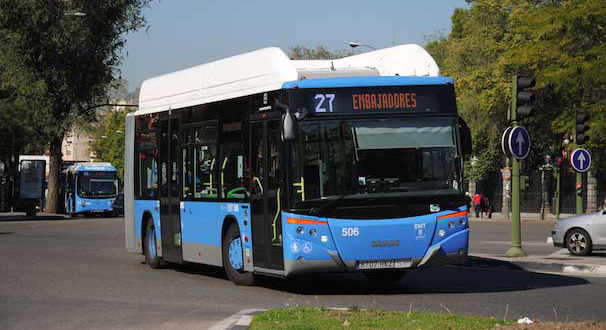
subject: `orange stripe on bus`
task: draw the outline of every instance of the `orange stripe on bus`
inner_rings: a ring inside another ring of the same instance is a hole
[[[453,218],[460,217],[468,216],[468,211],[463,211],[461,212],[455,213],[442,216],[440,216],[439,215],[438,220],[449,219]]]
[[[327,222],[311,220],[298,219],[294,218],[288,218],[287,221],[290,224],[303,224],[307,225],[311,224],[322,225],[327,225]]]

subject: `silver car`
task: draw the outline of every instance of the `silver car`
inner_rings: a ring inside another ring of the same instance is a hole
[[[590,254],[594,250],[599,250],[606,249],[606,210],[601,210],[595,213],[584,214],[562,219],[556,224],[552,233],[553,244],[557,247],[566,247],[572,255],[582,256]]]

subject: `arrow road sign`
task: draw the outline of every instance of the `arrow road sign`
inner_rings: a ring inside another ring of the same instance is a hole
[[[522,159],[526,158],[529,153],[531,144],[530,137],[528,132],[525,128],[521,126],[517,126],[511,130],[508,140],[508,146],[509,150],[514,157],[518,159]]]
[[[508,146],[509,136],[513,128],[511,125],[504,130],[501,141],[502,150],[505,156],[509,158],[510,156],[511,158],[511,154]]]
[[[581,148],[576,148],[571,154],[570,159],[570,163],[573,168],[578,172],[586,172],[589,168],[591,164],[591,156],[589,152],[585,149]]]

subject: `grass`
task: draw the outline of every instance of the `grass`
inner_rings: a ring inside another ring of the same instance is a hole
[[[512,324],[510,322],[490,318],[474,316],[439,314],[415,311],[403,312],[372,310],[363,310],[357,309],[348,311],[321,309],[310,307],[302,307],[300,308],[278,309],[264,312],[255,316],[251,325],[251,330],[272,329],[305,330],[318,329],[419,329],[491,329],[498,325]]]

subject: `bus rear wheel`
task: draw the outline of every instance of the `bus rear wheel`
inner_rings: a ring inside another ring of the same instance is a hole
[[[152,269],[156,269],[160,267],[161,262],[160,258],[157,253],[157,245],[155,229],[152,221],[150,220],[147,225],[146,233],[145,238],[145,261]]]
[[[243,285],[248,286],[254,284],[254,273],[244,271],[244,262],[241,238],[237,224],[231,224],[224,235],[222,245],[222,256],[224,268],[229,279],[237,285]]]

